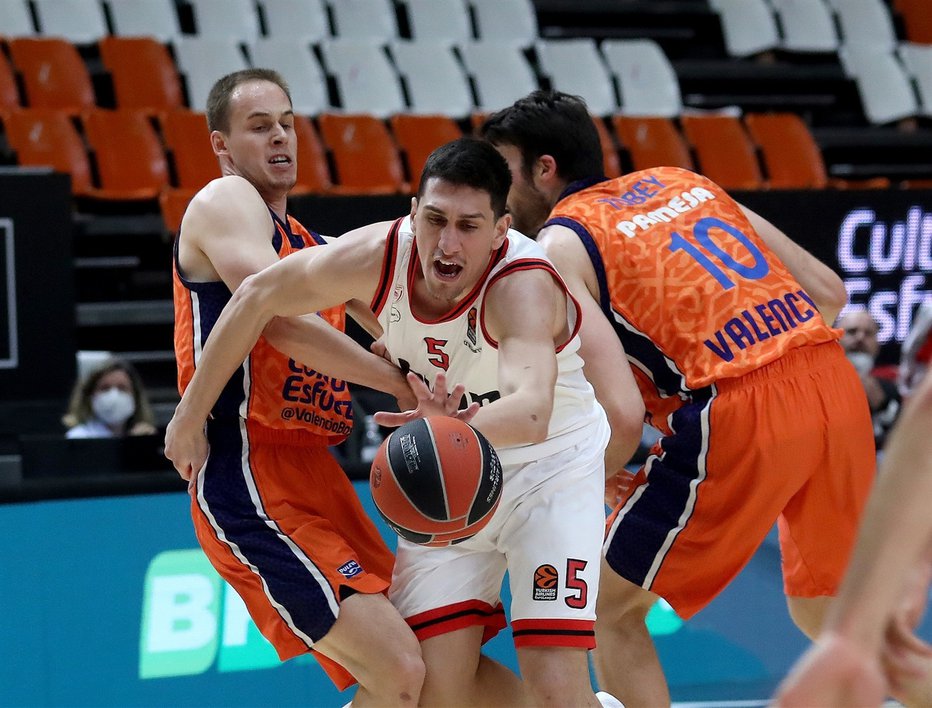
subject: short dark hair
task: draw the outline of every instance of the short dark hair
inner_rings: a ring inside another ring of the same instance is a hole
[[[536,159],[545,154],[551,155],[556,160],[557,174],[567,181],[602,175],[604,171],[603,158],[599,136],[585,102],[582,98],[557,91],[538,90],[516,101],[513,105],[492,114],[480,128],[480,136],[495,145],[513,145],[520,150],[522,157],[522,169],[527,175]]]
[[[227,132],[230,127],[230,99],[233,92],[239,85],[252,81],[267,81],[277,85],[284,91],[290,104],[292,102],[289,86],[282,76],[275,70],[260,68],[252,68],[234,72],[226,75],[217,80],[212,87],[207,98],[206,111],[208,131],[215,131]]]
[[[470,137],[464,137],[440,146],[431,153],[422,169],[417,197],[422,197],[429,179],[435,177],[456,185],[464,185],[489,193],[493,213],[496,219],[505,214],[507,198],[511,183],[511,174],[506,161],[490,143]]]

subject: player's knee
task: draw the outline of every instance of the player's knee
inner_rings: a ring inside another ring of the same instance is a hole
[[[551,670],[534,672],[530,675],[524,677],[524,681],[531,698],[532,705],[571,705],[578,704],[578,692],[579,688],[571,678],[565,672]]]
[[[638,624],[643,624],[650,609],[657,599],[653,594],[638,587],[619,577],[616,577],[600,587],[600,593],[597,604],[597,630],[600,623],[613,625]]]
[[[413,652],[408,646],[393,652],[386,656],[371,669],[366,679],[366,683],[373,687],[377,687],[380,694],[397,696],[400,704],[404,704],[406,700],[412,700],[411,705],[415,705],[424,683],[426,670],[424,662],[416,645]]]

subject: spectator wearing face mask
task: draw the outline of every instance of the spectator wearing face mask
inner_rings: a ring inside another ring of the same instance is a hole
[[[881,450],[887,434],[897,417],[901,406],[901,398],[896,381],[896,367],[890,376],[883,369],[876,366],[876,358],[880,349],[878,338],[879,325],[868,310],[849,310],[840,320],[837,326],[843,330],[841,343],[849,360],[860,375],[870,407],[877,450]]]
[[[77,382],[73,390],[68,410],[62,420],[68,428],[66,438],[93,438],[122,437],[128,435],[148,435],[157,433],[154,415],[141,379],[135,369],[129,362],[114,358],[105,363],[82,380]]]

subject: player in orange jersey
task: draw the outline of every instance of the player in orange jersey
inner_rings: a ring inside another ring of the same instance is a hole
[[[341,331],[345,312],[342,307],[317,315],[280,319],[270,325],[226,384],[206,423],[206,438],[196,435],[198,463],[193,466],[177,414],[167,428],[166,454],[189,484],[194,524],[199,542],[216,569],[243,598],[255,622],[283,660],[312,650],[340,690],[359,682],[354,705],[417,705],[425,670],[415,636],[384,594],[391,580],[394,559],[327,446],[340,442],[352,428],[352,413],[347,380],[413,399],[402,373],[389,362],[363,349]],[[254,68],[220,78],[209,94],[205,128],[224,175],[201,189],[188,207],[174,246],[175,343],[180,392],[187,389],[222,309],[244,278],[287,256],[314,248],[323,241],[286,214],[286,197],[296,178],[294,119],[288,87],[276,72]]]
[[[761,217],[742,207],[710,180],[681,168],[659,167],[608,180],[603,175],[599,138],[583,100],[562,93],[538,91],[490,117],[481,132],[507,159],[514,178],[508,204],[517,228],[536,234],[583,308],[603,315],[584,319],[582,338],[587,373],[607,411],[615,389],[614,373],[601,356],[611,342],[622,342],[646,405],[647,421],[664,433],[609,519],[598,611],[596,665],[601,686],[631,706],[669,703],[668,689],[644,620],[659,595],[686,619],[702,609],[739,573],[773,525],[779,520],[785,590],[793,620],[813,637],[844,570],[874,470],[873,434],[863,390],[830,325],[846,300],[845,288],[837,275]]]

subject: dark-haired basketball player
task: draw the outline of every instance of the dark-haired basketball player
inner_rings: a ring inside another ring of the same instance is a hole
[[[242,597],[257,625],[283,660],[312,651],[341,691],[357,680],[356,705],[417,705],[424,669],[417,641],[385,595],[394,559],[327,446],[343,440],[353,424],[346,379],[413,399],[402,374],[388,362],[366,351],[342,333],[343,307],[321,314],[277,320],[218,380],[218,389],[195,424],[201,447],[195,464],[173,460],[182,476],[190,482],[193,520],[198,540],[216,569]],[[175,340],[179,388],[183,393],[194,375],[210,363],[201,357],[205,342],[213,342],[215,321],[243,279],[280,259],[317,248],[321,240],[286,214],[286,197],[296,178],[294,119],[287,86],[276,72],[254,69],[224,76],[212,87],[208,100],[205,140],[209,138],[224,175],[199,191],[188,208],[175,244]]]
[[[169,427],[166,447],[176,464],[195,469],[203,462],[204,446],[200,430],[224,382],[274,316],[294,316],[356,298],[370,304],[384,330],[383,344],[394,362],[407,369],[420,401],[416,411],[378,415],[382,423],[400,424],[414,417],[450,414],[470,421],[495,447],[503,464],[503,498],[491,523],[468,541],[446,548],[428,548],[400,541],[390,597],[420,639],[427,673],[420,701],[426,705],[514,705],[595,706],[586,654],[594,645],[595,605],[604,522],[604,455],[610,432],[607,419],[583,373],[583,360],[578,356],[580,312],[539,245],[510,229],[505,204],[511,180],[505,160],[488,143],[464,138],[436,149],[427,162],[409,217],[352,231],[326,247],[294,255],[245,280],[219,319],[195,375]],[[505,624],[499,592],[507,569],[512,587],[511,619],[523,683],[511,671],[481,656],[481,645]],[[632,453],[640,437],[642,406],[618,344],[616,375],[630,382],[627,413],[613,420],[613,444],[622,458]],[[447,397],[446,380],[459,384]],[[469,404],[459,412],[461,397]]]
[[[507,203],[518,227],[538,236],[578,301],[604,314],[586,318],[581,336],[587,371],[599,397],[611,396],[615,381],[601,343],[613,334],[622,342],[645,402],[650,424],[665,433],[623,497],[609,526],[599,608],[597,667],[600,684],[630,706],[669,704],[669,693],[645,623],[646,613],[660,595],[685,619],[702,609],[735,577],[779,519],[785,590],[793,620],[810,636],[817,634],[823,614],[842,577],[874,470],[874,444],[869,412],[862,388],[830,325],[847,298],[840,278],[767,221],[739,205],[715,183],[681,168],[657,167],[609,180],[603,177],[601,143],[583,100],[562,93],[538,91],[490,117],[481,130],[509,162],[514,180]]]

